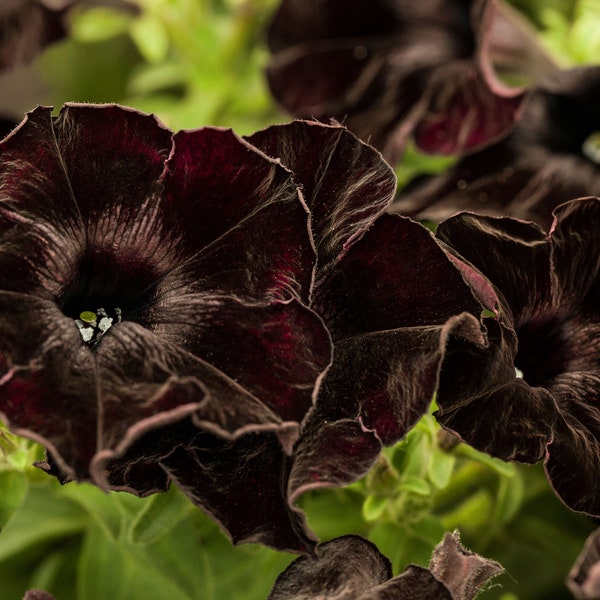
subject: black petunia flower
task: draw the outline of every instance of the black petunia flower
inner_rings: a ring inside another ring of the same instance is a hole
[[[409,136],[414,133],[418,147],[431,152],[453,153],[485,144],[505,131],[516,119],[523,97],[523,88],[503,84],[498,73],[506,71],[537,77],[556,68],[538,45],[532,32],[518,15],[496,0],[428,0],[424,2],[404,2],[400,0],[349,3],[339,0],[283,0],[270,28],[268,42],[274,56],[266,71],[273,96],[285,109],[296,116],[340,119],[359,136],[382,150],[386,159],[393,163],[400,157]]]
[[[548,478],[558,496],[573,510],[600,516],[600,496],[597,483],[600,473],[600,321],[598,298],[600,291],[600,258],[595,235],[600,224],[600,198],[587,198],[563,204],[555,210],[555,221],[548,235],[535,224],[508,218],[496,218],[462,213],[440,224],[437,235],[488,278],[499,293],[498,319],[487,318],[489,346],[484,349],[456,337],[449,343],[438,389],[439,419],[442,424],[479,449],[504,459],[534,462],[544,459]],[[471,267],[463,265],[464,270],[477,275]],[[515,367],[522,372],[522,378],[515,375]]]
[[[440,221],[461,210],[470,210],[483,214],[516,217],[534,221],[547,229],[552,223],[552,210],[561,203],[580,197],[600,194],[600,65],[561,72],[548,79],[532,92],[526,103],[523,115],[513,130],[504,139],[485,149],[462,158],[456,165],[445,173],[406,190],[394,205],[393,210],[416,218]]]
[[[0,411],[14,431],[43,443],[49,452],[47,469],[64,480],[91,480],[100,485],[145,494],[168,487],[168,476],[158,462],[181,446],[203,436],[222,443],[244,437],[243,448],[252,454],[289,453],[314,398],[318,382],[330,361],[330,336],[317,315],[306,307],[316,258],[308,224],[308,212],[287,169],[229,131],[209,128],[172,135],[152,117],[117,106],[67,105],[53,121],[49,109],[37,108],[0,146]],[[227,471],[213,473],[215,487],[231,477]],[[242,473],[247,483],[258,474]],[[286,546],[276,535],[270,543]]]
[[[315,279],[310,305],[323,319],[331,334],[334,346],[334,360],[322,384],[315,408],[305,424],[288,472],[287,489],[291,501],[311,489],[347,484],[366,473],[375,461],[383,445],[390,445],[401,439],[428,410],[436,388],[447,339],[452,332],[478,344],[486,344],[480,320],[482,307],[448,255],[427,229],[407,218],[382,214],[393,196],[395,183],[391,171],[377,180],[367,176],[382,164],[380,156],[371,156],[369,161],[359,155],[355,147],[343,142],[350,133],[339,129],[339,141],[325,138],[323,126],[308,128],[296,123],[281,128],[273,127],[252,136],[249,140],[271,156],[277,156],[290,167],[301,184],[311,215],[317,255]],[[316,169],[310,148],[321,148],[329,172]],[[345,182],[343,192],[339,187],[340,180]]]
[[[503,568],[498,563],[481,557],[467,550],[460,544],[458,533],[444,535],[444,539],[434,550],[428,569],[415,565],[409,565],[403,573],[393,578],[390,561],[371,542],[355,535],[343,536],[317,546],[315,557],[305,556],[298,558],[277,578],[268,600],[325,600],[329,598],[339,600],[380,600],[395,598],[408,598],[414,600],[472,600],[488,584],[489,580],[503,572]]]

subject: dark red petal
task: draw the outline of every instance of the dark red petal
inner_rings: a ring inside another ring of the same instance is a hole
[[[308,528],[303,515],[289,505],[286,485],[287,479],[288,459],[282,451],[280,443],[274,434],[266,432],[245,435],[233,441],[226,441],[210,435],[198,433],[188,448],[175,451],[160,463],[173,480],[193,502],[204,510],[224,528],[234,543],[257,542],[285,551],[300,552],[310,552],[315,543],[314,537]]]
[[[429,80],[431,103],[426,113],[415,129],[415,143],[422,151],[437,154],[459,154],[490,143],[507,132],[519,117],[525,93],[512,93],[506,97],[491,89],[485,75],[473,67],[469,68],[463,64],[455,63],[439,69]]]
[[[531,220],[546,228],[552,226],[552,210],[562,203],[576,198],[600,194],[600,168],[591,143],[591,149],[585,149],[592,135],[600,129],[600,69],[597,65],[559,72],[544,80],[530,93],[521,118],[508,135],[488,148],[464,157],[450,170],[426,182],[409,186],[399,197],[392,210],[423,219],[439,221],[461,210],[471,210],[479,213],[500,216],[510,216]]]
[[[279,158],[294,174],[294,179],[301,187],[303,196],[311,213],[311,226],[318,255],[319,278],[323,275],[360,235],[369,228],[375,218],[384,212],[393,196],[396,183],[394,173],[374,149],[362,143],[343,127],[335,125],[329,126],[312,122],[297,121],[287,125],[270,127],[249,137],[249,141],[268,155]]]
[[[350,483],[367,473],[374,464],[382,448],[380,440],[371,432],[364,429],[356,419],[345,419],[339,418],[333,421],[328,420],[330,415],[316,408],[303,430],[302,436],[295,450],[289,478],[289,487],[290,501],[295,501],[303,494],[312,490],[327,487],[339,487]]]
[[[534,463],[543,459],[553,435],[553,428],[557,418],[557,409],[555,401],[550,392],[541,387],[532,388],[522,379],[516,377],[514,365],[516,346],[514,332],[502,325],[495,324],[491,319],[487,319],[489,344],[487,348],[479,347],[458,337],[449,339],[441,371],[437,397],[439,410],[435,415],[441,423],[465,441],[479,450],[506,460]]]
[[[198,130],[178,132],[174,137],[174,149],[167,163],[163,178],[165,189],[165,210],[164,219],[168,231],[177,232],[186,256],[195,256],[245,221],[267,207],[273,209],[264,215],[270,220],[279,212],[289,209],[301,223],[307,223],[307,215],[299,199],[296,185],[292,181],[291,174],[277,161],[267,157],[231,131],[212,128],[204,128]],[[264,235],[264,230],[258,227],[256,234]]]
[[[392,576],[391,565],[388,559],[382,555],[374,544],[363,538],[353,535],[347,535],[321,544],[317,547],[316,556],[303,556],[297,559],[277,578],[268,600],[306,600],[318,598],[363,598],[363,594],[380,584],[385,582]]]
[[[232,439],[250,431],[281,431],[281,442],[289,452],[299,429],[298,422],[288,422],[226,374],[210,364],[132,323],[115,324],[101,341],[96,352],[102,405],[99,450],[92,465],[93,476],[101,483],[106,462],[121,458],[130,452],[130,448],[151,430],[170,426],[191,415],[196,426],[222,437]],[[150,457],[169,452],[150,443],[146,448],[141,443],[137,446],[141,457],[131,456],[131,460],[145,461],[144,452],[148,452]],[[306,385],[307,400],[302,412],[295,408],[302,418],[311,403],[312,386]],[[190,443],[185,439],[180,439],[179,444]]]
[[[66,33],[65,26],[65,12],[68,2],[64,6],[48,7],[44,6],[45,2],[31,1],[10,2],[5,1],[5,5],[0,8],[0,31],[2,31],[2,39],[0,45],[0,70],[9,70],[29,62],[47,45],[64,37]]]
[[[99,415],[97,391],[97,373],[93,355],[83,342],[74,321],[64,316],[54,304],[31,296],[0,291],[0,411],[2,418],[14,432],[43,444],[50,452],[62,471],[72,477],[86,478],[89,463],[96,449],[96,434]]]
[[[552,279],[550,271],[550,247],[545,234],[541,228],[533,224],[508,218],[496,218],[466,213],[462,213],[445,221],[438,226],[436,235],[462,257],[471,263],[486,276],[507,301],[516,328],[539,317],[547,319],[554,313],[553,304]]]
[[[486,344],[479,320],[482,306],[447,255],[427,229],[408,219],[383,215],[359,242],[352,246],[333,271],[317,284],[313,304],[330,328],[335,347],[333,364],[326,377],[320,403],[337,408],[329,418],[361,416],[364,426],[375,433],[387,445],[402,438],[428,408],[437,386],[438,376],[448,336],[453,332],[471,340],[474,344]]]
[[[248,302],[233,297],[214,294],[179,295],[175,293],[163,299],[152,317],[153,326],[160,337],[211,364],[235,381],[285,420],[302,421],[314,401],[315,385],[331,361],[331,346],[329,334],[318,316],[295,300],[284,303],[263,304]]]
[[[78,208],[72,194],[53,130],[50,109],[39,107],[28,114],[19,127],[0,143],[0,182],[3,192],[0,202],[0,258],[3,268],[0,274],[0,289],[33,294],[48,299],[55,299],[74,274],[79,256],[85,245]]]
[[[308,227],[308,213],[298,200],[290,202],[274,202],[257,209],[205,247],[192,256],[180,261],[171,272],[159,281],[156,290],[158,306],[175,298],[192,294],[217,295],[227,295],[253,302],[263,302],[267,299],[285,301],[295,297],[307,302],[312,281],[316,257]],[[190,251],[194,248],[183,248],[182,251]]]

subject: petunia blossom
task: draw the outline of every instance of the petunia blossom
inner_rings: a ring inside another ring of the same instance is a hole
[[[598,296],[600,288],[600,255],[597,242],[597,231],[600,224],[600,198],[586,198],[562,204],[554,212],[555,220],[548,234],[535,224],[508,218],[498,218],[462,213],[440,224],[437,235],[464,260],[462,269],[475,279],[483,274],[493,285],[498,295],[497,317],[487,317],[489,346],[484,349],[457,337],[449,342],[438,389],[439,421],[476,448],[502,458],[532,463],[544,459],[547,476],[557,495],[573,510],[600,516],[600,496],[597,483],[600,472],[600,362]]]
[[[454,153],[487,144],[510,127],[518,116],[525,91],[523,87],[506,85],[500,77],[506,71],[536,78],[556,67],[537,43],[532,30],[516,12],[497,0],[428,0],[424,2],[404,2],[400,0],[349,3],[338,0],[283,0],[273,20],[267,39],[273,56],[267,70],[268,83],[275,98],[287,111],[297,116],[340,119],[357,135],[381,149],[388,161],[394,163],[401,155],[409,136],[414,134],[417,145],[428,152]]]
[[[272,156],[277,156],[294,171],[309,208],[317,253],[315,280],[309,306],[323,318],[334,344],[334,360],[324,380],[314,409],[309,415],[295,449],[287,486],[290,501],[315,488],[347,484],[366,473],[375,461],[383,445],[390,445],[401,439],[428,410],[437,386],[439,370],[451,332],[485,346],[485,332],[480,321],[482,305],[445,251],[426,228],[410,219],[383,214],[394,193],[395,181],[390,171],[381,170],[382,157],[371,155],[368,162],[345,139],[351,134],[336,126],[339,139],[326,138],[323,126],[301,127],[299,122],[285,126],[273,127],[249,137],[251,142]],[[316,169],[310,148],[321,148],[329,169]],[[380,171],[378,180],[368,174]]]
[[[325,600],[329,598],[339,600],[383,600],[387,598],[409,598],[413,600],[472,600],[483,590],[490,580],[503,572],[501,565],[496,562],[477,555],[463,548],[457,532],[453,534],[446,534],[441,543],[434,549],[429,568],[410,564],[401,575],[393,577],[390,562],[372,542],[355,535],[348,535],[320,544],[316,550],[316,557],[304,556],[295,560],[277,579],[268,600]]]
[[[70,105],[53,119],[49,108],[37,108],[0,145],[0,374],[0,412],[13,431],[42,443],[48,450],[48,463],[42,466],[63,480],[90,480],[105,488],[123,489],[142,495],[166,489],[170,479],[159,462],[185,443],[233,444],[242,437],[236,459],[241,466],[246,455],[289,454],[331,358],[330,336],[319,317],[307,307],[316,256],[308,224],[308,212],[289,171],[228,130],[209,128],[173,134],[151,117],[120,106]],[[262,535],[267,544],[298,547],[294,521],[286,511],[284,521]],[[262,486],[277,485],[279,473],[240,472],[246,484],[237,499],[263,494]],[[218,495],[207,483],[205,507],[210,514],[223,512]],[[212,470],[212,487],[222,489],[231,478],[229,470]],[[257,532],[247,524],[244,535],[251,538]]]
[[[540,83],[527,100],[522,117],[511,132],[492,146],[464,157],[448,171],[425,182],[413,185],[400,195],[392,210],[421,219],[440,221],[462,210],[470,210],[483,214],[514,217],[535,221],[546,229],[552,224],[552,210],[561,203],[580,197],[600,194],[600,66],[590,66],[560,72]]]

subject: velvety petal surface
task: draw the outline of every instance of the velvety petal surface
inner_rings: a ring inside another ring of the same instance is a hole
[[[96,366],[93,356],[83,344],[78,330],[73,320],[63,315],[54,303],[24,294],[2,291],[0,297],[0,415],[15,433],[28,437],[46,446],[57,460],[61,470],[73,477],[78,473],[86,473],[88,465],[96,450],[96,432],[99,415]]]
[[[0,289],[31,294],[46,299],[56,299],[75,276],[78,258],[84,251],[86,242],[79,211],[68,180],[52,126],[50,109],[40,107],[28,114],[23,122],[0,145],[0,160],[2,164],[0,175],[0,259],[4,267],[0,273]]]
[[[464,341],[449,347],[438,394],[441,422],[456,431],[467,441],[488,452],[507,458],[506,444],[494,440],[500,423],[507,423],[524,440],[538,438],[536,461],[546,454],[546,468],[549,479],[560,498],[574,510],[600,515],[600,504],[595,483],[600,472],[599,416],[600,370],[599,322],[597,305],[600,262],[595,236],[600,217],[600,199],[590,198],[570,202],[558,207],[550,234],[543,239],[536,225],[473,215],[460,215],[441,224],[437,234],[485,274],[507,300],[505,308],[513,320],[518,344],[507,345],[506,328],[500,319],[497,337],[483,353]],[[522,379],[510,374],[512,364],[523,372]],[[544,453],[542,443],[544,437],[550,443]]]
[[[468,550],[461,544],[458,532],[446,533],[442,541],[434,550],[429,565],[429,569],[434,576],[446,586],[453,600],[473,600],[484,588],[491,579],[502,573],[504,569],[499,563],[482,557]]]
[[[600,66],[591,66],[564,71],[547,78],[532,91],[526,103],[522,117],[511,132],[492,146],[464,157],[453,167],[443,174],[420,183],[416,182],[401,193],[393,207],[393,211],[423,219],[440,221],[462,210],[471,210],[481,214],[501,216],[506,215],[534,221],[547,229],[552,225],[552,210],[561,203],[581,197],[600,194],[600,160],[594,135],[600,128]]]
[[[316,541],[308,529],[304,517],[300,511],[290,506],[286,487],[288,458],[281,452],[281,442],[270,432],[257,432],[229,441],[207,434],[196,433],[189,445],[176,451],[161,461],[161,465],[172,479],[194,502],[222,525],[234,543],[257,542],[283,550],[295,552],[310,552]]]

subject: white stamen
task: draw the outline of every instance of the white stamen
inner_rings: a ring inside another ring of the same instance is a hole
[[[99,322],[98,324],[98,328],[103,335],[112,325],[114,319],[107,317],[102,317]]]

